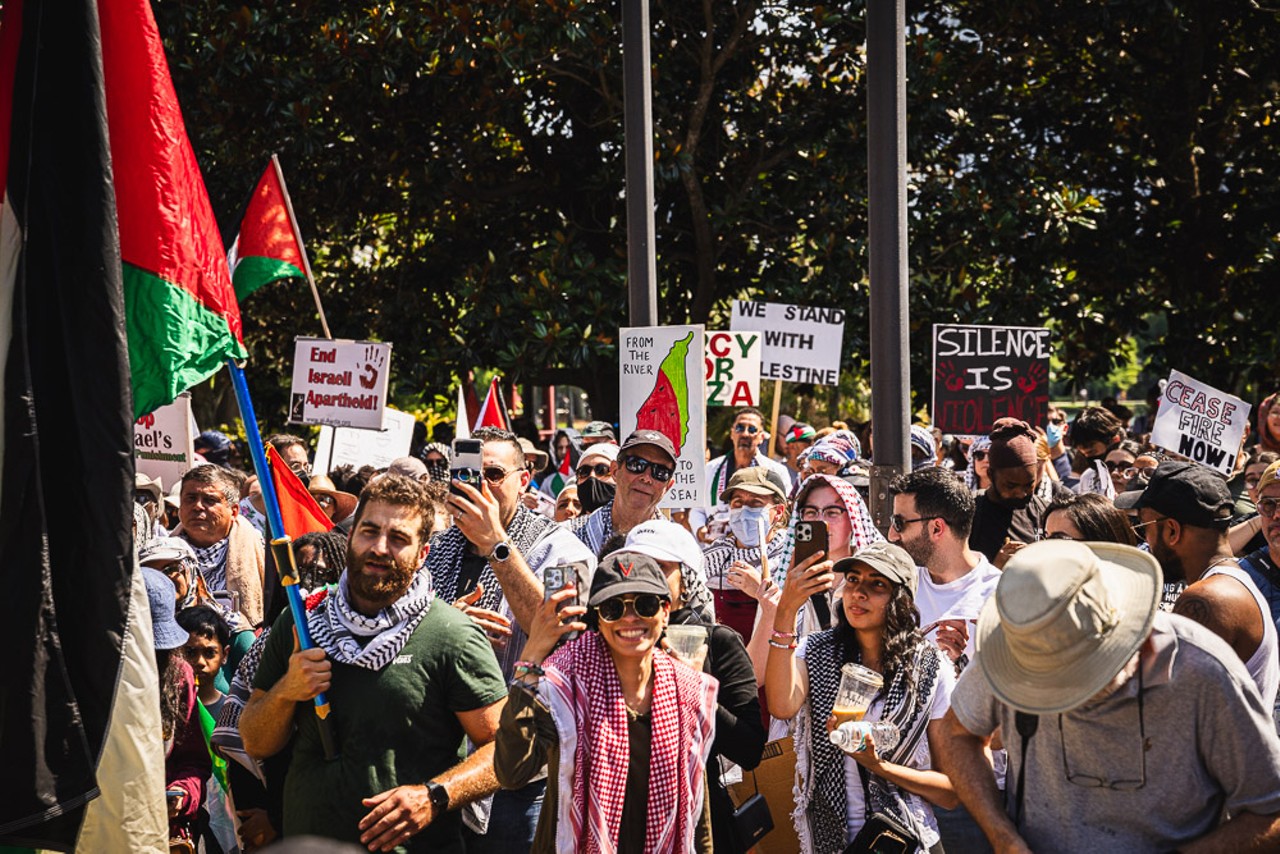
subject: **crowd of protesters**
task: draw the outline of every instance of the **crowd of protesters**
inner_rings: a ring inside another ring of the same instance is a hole
[[[664,434],[646,429],[621,437],[604,421],[557,431],[544,448],[504,430],[478,429],[482,461],[475,477],[456,478],[449,444],[422,441],[388,468],[311,473],[308,443],[285,433],[267,439],[335,527],[293,543],[311,647],[304,649],[265,538],[263,495],[227,436],[210,430],[196,443],[203,462],[170,487],[138,475],[134,533],[153,621],[174,850],[250,852],[302,836],[383,851],[746,851],[767,833],[802,851],[1280,851],[1280,569],[1280,406],[1268,398],[1229,478],[1149,444],[1151,413],[1135,417],[1115,404],[1051,412],[1043,428],[1003,418],[984,436],[946,436],[921,424],[911,427],[911,469],[891,482],[892,515],[883,533],[867,511],[874,436],[838,421],[821,429],[786,417],[777,437],[756,408],[735,411],[725,454],[708,461],[709,506],[659,511],[676,469],[676,449]],[[861,708],[848,707],[846,678],[872,685]]]

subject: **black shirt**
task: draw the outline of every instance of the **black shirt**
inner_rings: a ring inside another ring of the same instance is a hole
[[[980,552],[993,562],[1007,539],[1028,544],[1039,540],[1048,504],[1041,498],[1033,496],[1027,507],[1016,510],[992,501],[983,490],[976,498],[974,518],[969,540],[970,547]]]

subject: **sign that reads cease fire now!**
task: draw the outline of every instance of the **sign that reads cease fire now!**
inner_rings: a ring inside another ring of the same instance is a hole
[[[314,338],[296,338],[289,422],[382,430],[388,383],[391,348],[390,343]]]

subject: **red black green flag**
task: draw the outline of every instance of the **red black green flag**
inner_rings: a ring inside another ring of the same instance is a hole
[[[291,212],[287,194],[277,159],[273,156],[255,188],[241,222],[240,229],[228,255],[237,300],[242,301],[263,286],[284,278],[306,278],[306,264],[304,252]]]

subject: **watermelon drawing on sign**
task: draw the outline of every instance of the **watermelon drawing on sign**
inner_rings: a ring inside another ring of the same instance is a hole
[[[674,343],[659,367],[654,388],[637,412],[637,429],[649,429],[661,432],[671,439],[678,457],[688,433],[688,385],[685,365],[694,332],[690,332],[686,337]]]

